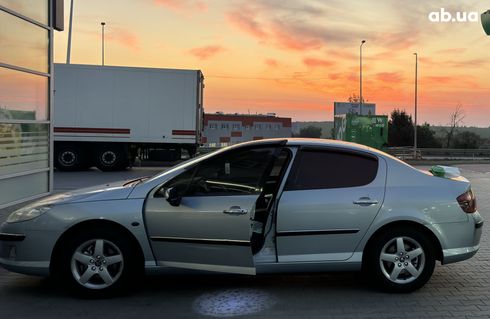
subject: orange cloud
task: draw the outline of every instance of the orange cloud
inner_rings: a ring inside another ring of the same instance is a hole
[[[323,38],[324,30],[306,27],[301,23],[290,23],[274,16],[271,7],[263,3],[259,4],[255,1],[255,6],[245,3],[240,4],[237,8],[228,12],[227,17],[229,23],[238,30],[255,38],[262,43],[266,43],[282,49],[286,49],[296,51],[313,50],[321,48],[325,43]],[[334,35],[336,40],[345,41],[345,37]]]
[[[153,0],[153,1],[156,5],[163,6],[175,11],[183,11],[192,10],[203,11],[207,11],[207,5],[203,1],[185,0]]]
[[[131,49],[136,50],[140,50],[140,43],[139,36],[135,33],[131,31],[121,27],[116,26],[111,24],[105,28],[105,41],[110,42],[114,42]],[[87,29],[83,29],[79,31],[79,32],[100,40],[100,32]]]
[[[208,45],[210,46],[199,47],[188,50],[190,54],[202,60],[204,60],[214,56],[222,52],[226,51],[226,49],[220,46],[216,45]]]
[[[293,30],[288,30],[283,26],[279,24],[275,24],[271,26],[273,42],[281,48],[286,49],[303,51],[306,50],[311,50],[318,49],[322,46],[322,42],[319,38],[309,37],[306,34],[302,34]]]
[[[274,59],[268,58],[269,59],[265,59],[264,63],[269,66],[272,67],[277,67],[279,65],[278,61]]]
[[[244,7],[227,13],[227,18],[230,23],[235,27],[241,31],[245,33],[249,34],[258,39],[263,39],[267,37],[267,34],[259,23],[256,21],[257,11],[254,10],[248,7]]]
[[[399,73],[393,72],[382,72],[376,74],[376,78],[378,81],[392,83],[397,83],[403,81],[404,77]]]
[[[356,54],[352,53],[352,50],[344,50],[346,49],[341,50],[335,49],[337,50],[329,50],[327,51],[327,55],[329,58],[342,59],[351,60],[355,60],[359,59],[359,54]]]
[[[436,51],[436,53],[441,54],[458,54],[466,52],[468,50],[465,48],[451,48],[449,49],[445,49]]]
[[[112,27],[105,37],[108,41],[113,41],[117,42],[122,45],[134,50],[138,50],[139,48],[139,39],[137,35],[131,31],[121,28],[116,27]]]
[[[464,89],[462,90],[469,89],[475,90],[482,89],[475,77],[471,75],[449,75],[447,76],[427,76],[423,77],[419,80],[419,84],[422,88],[426,87],[429,91],[440,91],[449,90],[454,91]]]
[[[304,58],[303,61],[304,64],[309,67],[329,67],[335,64],[334,63],[334,62],[326,60],[314,58]]]
[[[439,58],[424,57],[420,57],[419,60],[422,63],[435,67],[442,68],[440,67],[447,68],[465,68],[463,69],[472,68],[480,68],[488,66],[490,62],[486,59],[478,58],[480,59],[458,60],[442,60]]]

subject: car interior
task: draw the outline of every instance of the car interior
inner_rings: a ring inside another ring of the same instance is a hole
[[[269,222],[273,215],[273,205],[276,199],[281,182],[291,158],[291,152],[287,149],[282,149],[277,157],[274,161],[271,169],[264,184],[262,192],[257,200],[255,207],[254,214],[251,218],[252,228],[251,244],[252,248],[252,253],[255,254],[262,249],[267,234],[271,229],[266,227],[271,224]]]

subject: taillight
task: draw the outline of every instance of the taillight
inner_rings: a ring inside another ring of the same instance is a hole
[[[471,189],[468,190],[468,191],[461,195],[457,197],[457,200],[460,206],[465,213],[472,213],[476,212],[477,208],[476,197]]]

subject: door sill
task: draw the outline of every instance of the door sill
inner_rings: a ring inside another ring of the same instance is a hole
[[[237,266],[219,265],[207,264],[187,263],[183,262],[163,261],[159,261],[157,265],[168,267],[189,269],[198,270],[217,272],[226,273],[231,273],[251,275],[256,275],[255,267],[245,267]]]

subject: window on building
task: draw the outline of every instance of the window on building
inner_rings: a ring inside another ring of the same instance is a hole
[[[262,129],[262,125],[260,124],[255,124],[254,126],[256,130],[261,130]]]
[[[221,129],[225,129],[225,130],[229,129],[229,124],[227,123],[222,123],[221,125]]]
[[[300,152],[296,158],[290,175],[287,181],[286,189],[291,190],[322,189],[356,187],[366,185],[370,183],[375,179],[378,169],[378,161],[374,156],[328,150],[316,151],[305,150]]]
[[[235,130],[240,130],[241,126],[239,123],[234,123],[232,127],[234,131]]]
[[[0,11],[0,38],[4,44],[0,52],[0,61],[7,64],[21,67],[40,72],[47,73],[49,66],[48,53],[49,55],[49,30],[42,28],[37,25],[14,16],[4,11]]]
[[[50,87],[52,67],[52,62],[51,52],[53,32],[48,20],[51,0],[0,0],[0,135],[0,208],[46,194],[50,191],[50,178],[52,171],[52,166],[50,158],[51,123],[50,106]]]
[[[210,123],[209,125],[209,129],[217,129],[218,125],[215,123]]]
[[[0,5],[40,23],[46,25],[48,24],[48,0],[0,0]]]

